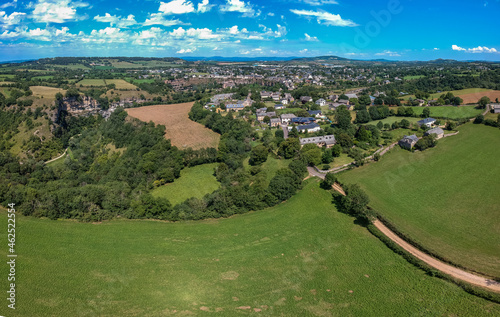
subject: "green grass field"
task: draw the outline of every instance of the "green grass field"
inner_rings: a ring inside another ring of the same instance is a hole
[[[78,87],[79,85],[86,86],[105,86],[105,83],[103,79],[84,79],[78,82],[77,83]]]
[[[106,79],[105,82],[107,85],[114,84],[116,85],[116,89],[124,89],[135,90],[137,87],[134,85],[125,81],[126,80],[120,79]]]
[[[371,121],[367,124],[376,125],[377,125],[379,121],[382,121],[383,124],[387,124],[385,123],[392,125],[392,123],[397,122],[395,121],[400,122],[404,119],[408,120],[411,123],[415,123],[423,118],[411,117],[400,117],[392,116],[394,117],[389,117],[384,119]]]
[[[262,164],[261,165],[262,171],[263,172],[259,173],[265,177],[266,185],[268,185],[271,180],[275,175],[277,170],[281,169],[282,168],[287,168],[291,160],[282,159],[278,159],[274,158],[270,155],[269,154],[267,161]],[[250,158],[248,158],[244,160],[244,166],[248,171],[250,167],[248,163],[249,159]]]
[[[424,75],[414,75],[412,76],[404,76],[403,79],[406,80],[412,80],[427,77]]]
[[[226,219],[176,223],[118,220],[96,224],[17,217],[16,236],[18,240],[16,265],[17,307],[14,316],[134,316],[205,315],[216,312],[218,316],[239,316],[259,312],[263,316],[491,316],[500,315],[500,306],[468,294],[456,286],[425,274],[391,251],[364,228],[354,224],[352,218],[334,210],[329,192],[319,189],[318,180],[309,180],[304,189],[289,201],[273,208]],[[1,226],[7,227],[7,214],[3,210],[0,214]],[[7,276],[8,265],[0,265],[0,275]],[[6,259],[6,242],[0,254]]]
[[[435,116],[438,117],[444,117],[452,119],[456,119],[473,117],[481,113],[485,110],[480,109],[476,109],[475,106],[461,106],[457,107],[453,106],[439,106],[437,107],[428,107],[430,110],[431,117]],[[423,111],[425,107],[413,107],[414,113],[420,115]]]
[[[82,64],[75,64],[59,65],[51,64],[50,66],[58,68],[67,68],[73,70],[86,70],[90,69],[90,68]]]
[[[485,110],[477,109],[476,110],[475,106],[458,106],[460,107],[452,106],[438,106],[434,107],[412,107],[414,113],[418,115],[422,114],[424,109],[426,108],[430,109],[430,117],[439,117],[443,118],[445,117],[451,119],[457,119],[473,117],[481,113]],[[397,107],[390,107],[395,111],[397,111]]]
[[[438,147],[421,152],[413,153],[397,148],[382,158],[380,162],[340,174],[340,179],[346,183],[359,183],[367,192],[371,199],[370,205],[411,238],[420,243],[426,248],[460,265],[494,276],[500,276],[500,205],[498,201],[500,166],[498,159],[500,155],[500,130],[482,125],[467,124],[459,128],[460,134],[438,141]]]
[[[201,198],[206,194],[211,193],[220,187],[220,185],[213,174],[216,163],[212,164],[206,164],[183,169],[181,172],[181,177],[177,179],[172,183],[161,186],[157,188],[152,192],[153,196],[167,198],[171,203],[173,205],[180,203],[191,197]]]
[[[450,91],[445,91],[438,93],[431,94],[429,99],[437,99],[442,95],[447,93],[450,92],[457,96],[474,93],[487,92],[492,91],[491,89],[479,88],[469,88],[467,89],[458,90]],[[413,95],[408,95],[403,97],[404,100],[408,100],[411,96],[411,98],[415,98],[415,96]]]

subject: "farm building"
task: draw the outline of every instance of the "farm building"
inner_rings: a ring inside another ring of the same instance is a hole
[[[436,139],[440,139],[440,138],[444,137],[444,132],[441,128],[437,127],[432,129],[431,129],[425,132],[425,136],[429,135],[434,134],[436,135]]]
[[[284,104],[275,104],[274,108],[277,110],[280,110],[285,108]]]
[[[299,138],[301,146],[302,146],[306,144],[316,144],[319,146],[325,146],[330,147],[336,144],[336,140],[334,135],[328,135],[324,136],[306,138]]]
[[[412,149],[415,144],[417,143],[418,139],[418,138],[415,134],[410,136],[405,135],[398,143],[401,147],[408,149]]]
[[[436,120],[437,119],[431,118],[425,118],[427,119],[420,120],[416,123],[420,126],[424,125],[428,127],[432,127],[434,124]]]
[[[281,117],[281,122],[284,123],[288,123],[294,118],[295,118],[297,117],[293,114],[282,114]]]
[[[335,102],[333,104],[332,102],[329,106],[329,109],[334,111],[335,110],[339,107],[339,106],[344,105],[346,104]]]
[[[230,104],[226,105],[226,111],[228,111],[232,110],[236,112],[237,112],[244,109],[246,107],[242,104]]]
[[[297,126],[297,130],[300,132],[306,132],[308,133],[320,131],[321,129],[319,125],[315,123],[311,123],[309,124],[301,125]]]
[[[490,104],[490,107],[493,112],[493,113],[498,114],[500,114],[500,104],[498,103],[494,104]]]
[[[221,101],[232,98],[233,94],[231,93],[227,93],[229,94],[221,94],[215,95],[212,97],[211,97],[210,101],[213,103],[219,104]]]
[[[356,98],[357,99],[358,98],[357,94],[344,94],[350,99]]]
[[[292,118],[291,121],[292,123],[303,124],[308,124],[316,121],[316,119],[312,117],[295,117],[297,118]]]

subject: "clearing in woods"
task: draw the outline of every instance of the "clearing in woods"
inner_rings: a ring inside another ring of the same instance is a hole
[[[221,136],[200,124],[189,119],[188,114],[194,102],[187,103],[166,105],[157,105],[125,109],[130,116],[145,122],[153,121],[156,124],[160,124],[166,126],[166,131],[165,138],[170,139],[173,145],[181,149],[190,148],[197,149],[209,147],[217,148]]]

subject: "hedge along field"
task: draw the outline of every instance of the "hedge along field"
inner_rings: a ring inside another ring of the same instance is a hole
[[[214,170],[217,164],[213,163],[214,164],[207,164],[186,168],[181,171],[181,176],[172,183],[161,186],[152,191],[152,196],[167,198],[171,203],[173,205],[180,203],[191,197],[201,198],[206,194],[211,193],[220,187],[220,185],[217,181],[214,175]]]
[[[369,194],[371,201],[370,205],[392,223],[399,230],[429,250],[455,263],[492,276],[500,277],[500,203],[498,202],[500,166],[498,159],[500,155],[500,130],[482,125],[467,124],[459,128],[460,134],[439,141],[436,148],[414,153],[397,148],[382,158],[380,162],[346,172],[339,176],[344,183],[358,183]]]
[[[353,224],[353,218],[336,211],[329,192],[319,189],[317,179],[309,179],[302,191],[287,202],[266,210],[239,215],[226,219],[176,223],[118,220],[96,224],[22,217],[17,218],[18,259],[17,306],[14,316],[126,316],[201,315],[207,312],[218,312],[222,317],[260,312],[264,316],[399,316],[422,315],[492,316],[500,314],[500,305],[470,295],[455,285],[427,275],[394,253],[364,228]],[[6,228],[6,212],[0,212],[0,224]],[[1,264],[0,274],[6,276],[8,267]],[[1,248],[0,255],[5,258],[6,248]]]

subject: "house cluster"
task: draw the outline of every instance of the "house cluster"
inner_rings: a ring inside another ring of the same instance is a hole
[[[294,99],[290,93],[286,93],[282,96],[281,92],[275,92],[261,91],[260,94],[262,100],[269,99],[271,99],[276,102],[280,102],[283,105],[287,105],[294,101]]]
[[[435,127],[434,125],[436,121],[436,119],[431,118],[427,118],[417,122],[418,126],[422,126],[424,125],[431,129],[427,130],[424,134],[424,136],[433,135],[434,135],[436,139],[439,139],[444,137],[444,130],[439,127]],[[419,138],[414,134],[409,136],[405,135],[398,143],[401,147],[408,149],[412,149],[417,142],[418,142]]]

